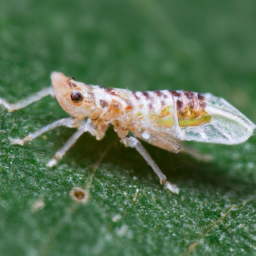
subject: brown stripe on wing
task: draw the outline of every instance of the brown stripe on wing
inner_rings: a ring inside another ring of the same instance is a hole
[[[199,100],[202,101],[200,100],[205,100],[205,96],[201,93],[200,93],[197,95]]]
[[[154,93],[159,97],[161,97],[163,94],[161,91],[157,90],[151,92]]]
[[[132,92],[133,96],[138,100],[139,100],[141,99],[137,96],[136,92]]]
[[[206,103],[205,102],[205,97],[201,94],[196,93],[189,91],[184,91],[182,96],[176,101],[177,107],[177,112],[179,120],[194,120],[202,118],[208,115],[208,114],[205,110]]]
[[[203,94],[199,93],[198,95],[199,103],[200,106],[203,110],[206,106],[205,97]]]
[[[177,111],[181,111],[183,109],[183,105],[184,105],[182,101],[181,100],[177,100],[176,105],[177,103]]]
[[[142,91],[143,97],[144,95],[147,100],[151,99],[149,92],[143,92]]]
[[[180,93],[176,91],[168,90],[168,92],[172,95],[176,97],[180,97],[182,95]]]
[[[105,92],[111,95],[120,97],[121,96],[117,94],[113,88],[109,87],[108,88],[104,88]]]
[[[101,87],[103,86],[99,87],[102,88],[106,93],[111,95],[114,96],[115,96],[121,99],[127,104],[126,109],[127,110],[131,110],[133,108],[132,104],[130,100],[124,98],[119,94],[118,93],[114,88],[108,87]]]
[[[191,100],[192,99],[197,96],[196,95],[194,92],[190,91],[185,91],[184,94],[187,98]]]

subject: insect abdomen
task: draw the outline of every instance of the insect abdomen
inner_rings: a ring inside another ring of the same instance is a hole
[[[179,91],[163,90],[161,91],[135,92],[133,94],[134,101],[136,102],[137,108],[137,115],[141,115],[148,118],[155,126],[164,127],[171,127],[174,123],[173,115],[174,116],[173,110],[175,111],[179,121],[179,125],[182,127],[193,126],[197,126],[201,125],[210,121],[211,117],[205,110],[206,105],[204,95],[188,91]]]

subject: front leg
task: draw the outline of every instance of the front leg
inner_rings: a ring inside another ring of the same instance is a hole
[[[126,137],[120,141],[124,143],[124,145],[127,147],[135,148],[141,155],[151,167],[155,173],[156,173],[160,180],[160,184],[161,184],[165,185],[167,189],[174,193],[179,194],[179,189],[176,185],[169,182],[166,177],[162,172],[158,166],[137,138],[130,136],[132,137]]]
[[[70,117],[71,118],[64,118],[56,121],[50,124],[45,126],[38,130],[30,134],[26,137],[22,139],[17,138],[13,139],[10,139],[12,145],[17,144],[23,146],[26,142],[31,141],[43,134],[58,127],[63,126],[70,128],[76,128],[80,126],[81,125],[81,121],[78,120]]]
[[[66,153],[75,143],[81,136],[86,130],[86,124],[82,126],[78,128],[78,129],[68,140],[61,149],[57,151],[51,160],[47,163],[47,167],[51,167],[55,166],[58,162]]]
[[[11,144],[18,144],[23,146],[26,142],[31,141],[34,139],[47,132],[58,127],[62,126],[70,128],[78,128],[78,129],[68,140],[61,149],[56,152],[53,158],[49,161],[47,165],[48,167],[52,167],[56,165],[57,163],[75,143],[81,136],[84,132],[88,132],[92,135],[96,137],[98,139],[102,139],[104,136],[107,129],[107,125],[103,125],[97,126],[93,125],[92,121],[88,118],[86,122],[84,121],[80,121],[74,118],[70,117],[71,118],[65,118],[61,119],[41,128],[33,133],[30,134],[26,137],[22,139],[17,138],[15,139],[11,139]]]
[[[17,102],[18,103],[12,104],[8,103],[5,99],[0,98],[0,104],[8,110],[8,112],[12,112],[16,110],[21,109],[35,102],[40,100],[45,97],[49,95],[54,96],[53,88],[51,87],[47,88],[45,88],[38,92],[32,95],[31,95],[24,99]]]
[[[99,140],[103,138],[107,129],[107,126],[105,125],[101,126],[97,126],[93,125],[93,122],[89,119],[87,119],[87,122],[82,124],[81,125],[78,129],[68,140],[61,149],[56,152],[52,159],[48,162],[47,166],[50,167],[52,167],[56,165],[57,163],[66,153],[75,143],[82,135],[83,133],[88,132],[93,136],[94,136]]]

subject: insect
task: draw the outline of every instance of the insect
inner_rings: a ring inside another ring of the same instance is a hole
[[[236,144],[244,142],[252,135],[256,125],[225,100],[214,96],[208,93],[200,94],[188,91],[173,91],[169,90],[140,92],[133,92],[125,89],[109,88],[84,84],[68,77],[61,73],[53,72],[51,76],[52,87],[47,88],[15,104],[10,104],[5,100],[0,98],[0,104],[11,112],[20,109],[49,95],[55,96],[61,106],[71,117],[58,120],[46,126],[22,139],[12,139],[11,143],[21,145],[34,139],[44,133],[60,126],[65,126],[71,128],[77,128],[77,130],[47,164],[48,167],[54,167],[84,132],[88,132],[98,140],[103,138],[110,124],[112,124],[122,143],[127,147],[135,148],[152,168],[159,178],[161,183],[174,193],[179,193],[179,188],[174,184],[170,183],[138,139],[174,153],[184,151],[197,157],[202,158],[199,154],[183,145],[181,141],[191,141],[226,144]]]

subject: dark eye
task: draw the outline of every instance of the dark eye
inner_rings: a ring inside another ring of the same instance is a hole
[[[82,101],[83,100],[83,96],[81,92],[79,91],[73,91],[73,94],[72,92],[71,97],[72,101],[76,103]]]

